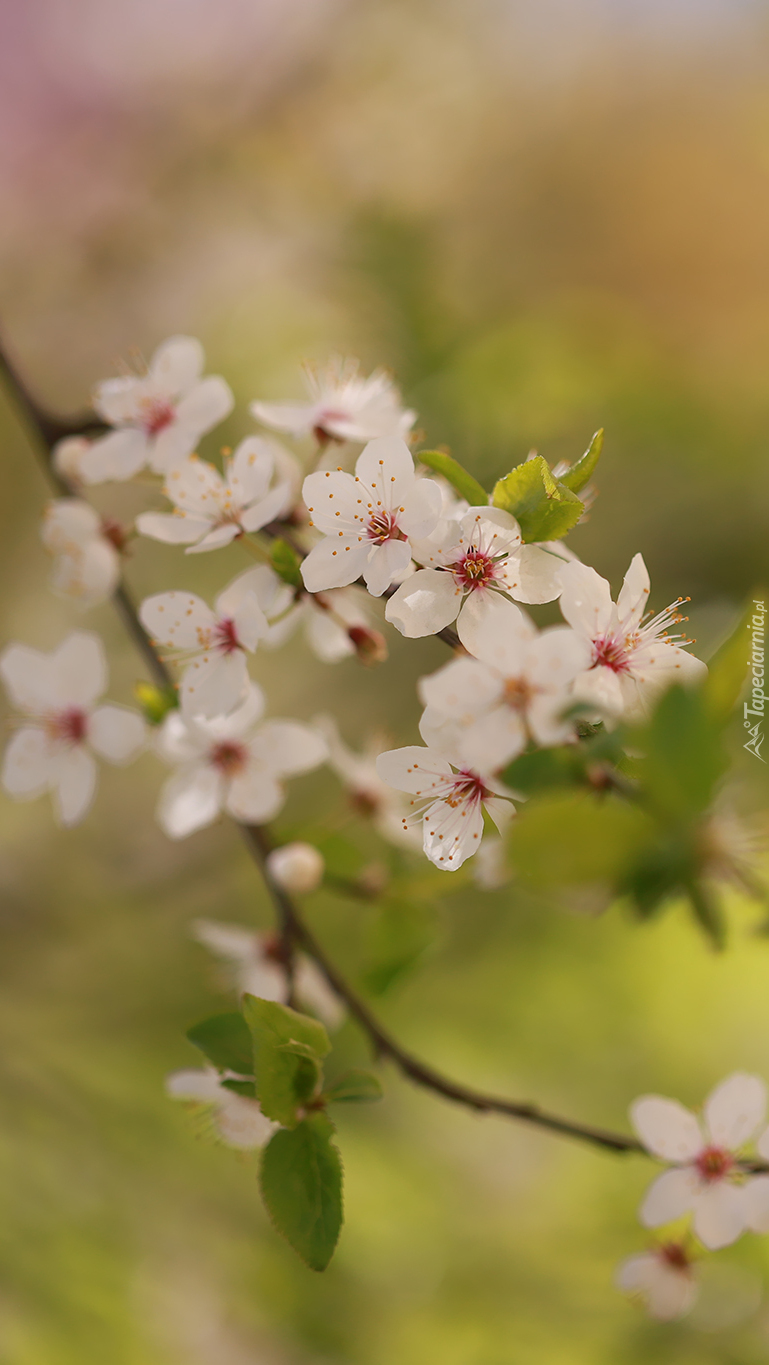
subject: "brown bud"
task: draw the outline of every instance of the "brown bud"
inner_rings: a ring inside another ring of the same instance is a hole
[[[355,648],[359,661],[368,666],[373,666],[386,661],[388,654],[385,638],[380,632],[364,626],[350,626],[347,631],[348,636]]]

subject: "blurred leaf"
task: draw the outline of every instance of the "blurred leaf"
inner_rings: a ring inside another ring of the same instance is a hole
[[[748,676],[752,643],[749,632],[754,611],[754,600],[751,598],[733,632],[721,646],[708,664],[708,674],[703,687],[703,691],[707,710],[717,720],[726,721],[736,707]],[[759,600],[764,600],[757,591],[754,596]]]
[[[331,1050],[327,1031],[321,1023],[284,1005],[246,994],[243,1000],[244,1013],[253,1041],[257,1095],[262,1109],[266,1116],[288,1127],[294,1127],[298,1123],[297,1111],[316,1091],[322,1076],[321,1060]]]
[[[324,1099],[328,1102],[369,1102],[378,1100],[383,1097],[383,1088],[377,1076],[373,1073],[365,1070],[353,1069],[346,1073],[329,1088],[324,1093]]]
[[[272,543],[270,551],[270,563],[276,574],[286,583],[295,588],[304,588],[300,570],[300,558],[290,545],[283,539],[277,538]]]
[[[234,1012],[214,1016],[192,1027],[187,1033],[188,1038],[219,1070],[230,1070],[242,1075],[251,1075],[254,1069],[254,1057],[251,1033],[242,1014]]]
[[[142,681],[135,683],[134,693],[146,721],[153,726],[159,725],[170,711],[178,708],[179,703],[177,689],[171,685],[165,687],[161,687]]]
[[[645,756],[639,768],[643,790],[660,813],[673,820],[687,820],[705,809],[710,802],[715,785],[725,766],[719,727],[707,712],[702,690],[675,685],[662,695],[647,726],[635,732],[633,741]]]
[[[688,884],[686,890],[695,918],[715,948],[721,950],[726,946],[726,926],[721,906],[711,886],[695,879]]]
[[[484,506],[488,504],[488,495],[480,483],[455,459],[447,453],[438,450],[418,451],[416,458],[423,464],[446,479],[458,493],[463,498],[472,506]]]
[[[322,1271],[328,1265],[338,1240],[342,1222],[342,1168],[339,1153],[331,1140],[335,1130],[325,1114],[318,1112],[310,1115],[292,1130],[283,1129],[275,1133],[263,1152],[260,1175],[260,1186],[263,1199],[274,1225],[311,1269]]]
[[[257,1096],[255,1083],[253,1081],[239,1080],[228,1078],[221,1082],[223,1088],[225,1088],[242,1097],[256,1100]]]
[[[495,485],[492,504],[509,512],[519,523],[523,540],[527,543],[559,539],[566,535],[576,524],[584,509],[584,505],[569,488],[555,480],[547,463],[542,456],[536,456],[515,468]]]
[[[382,995],[417,963],[434,939],[434,913],[428,901],[421,899],[388,899],[380,907],[369,933],[369,961],[362,974],[362,982],[370,993]],[[416,888],[409,888],[415,896]]]
[[[696,859],[691,839],[686,831],[677,829],[671,833],[667,830],[658,831],[639,851],[636,857],[630,862],[622,879],[620,889],[630,897],[641,918],[649,918],[670,897],[680,893],[683,887],[691,881],[696,872]]]
[[[323,856],[327,878],[355,879],[365,865],[366,859],[353,842],[339,834],[325,835],[320,834],[311,840]]]
[[[588,483],[596,467],[603,449],[604,431],[602,427],[594,435],[586,452],[565,474],[561,475],[559,481],[574,493],[579,493]]]
[[[574,746],[563,746],[558,748],[532,749],[516,758],[502,773],[502,781],[513,790],[528,795],[554,788],[572,786],[580,780],[582,764]]]

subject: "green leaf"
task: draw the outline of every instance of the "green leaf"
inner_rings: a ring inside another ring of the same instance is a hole
[[[715,785],[725,766],[719,726],[707,712],[702,690],[675,685],[661,697],[648,725],[633,735],[632,742],[645,756],[638,768],[643,790],[659,814],[669,820],[687,821],[705,809],[710,803]]]
[[[243,1097],[256,1100],[257,1096],[254,1081],[238,1080],[228,1078],[221,1082],[222,1087],[228,1089],[234,1093]]]
[[[561,475],[559,481],[574,493],[579,493],[588,483],[596,467],[602,451],[604,436],[604,431],[602,427],[594,435],[586,452],[566,473]]]
[[[272,542],[270,553],[270,563],[276,574],[286,583],[295,588],[304,588],[300,570],[301,560],[295,551],[285,540],[278,538]]]
[[[179,702],[177,689],[172,685],[161,687],[142,681],[135,683],[134,693],[146,721],[152,726],[160,725],[170,711],[178,708]]]
[[[559,539],[566,535],[576,524],[584,509],[584,505],[571,490],[561,482],[555,480],[547,463],[542,456],[536,456],[515,468],[494,486],[493,505],[501,508],[515,517],[519,524],[523,540],[528,543]]]
[[[219,1070],[230,1070],[242,1075],[251,1075],[254,1069],[254,1057],[251,1033],[242,1014],[233,1012],[214,1016],[192,1027],[187,1033],[188,1038]]]
[[[726,945],[726,925],[721,906],[711,887],[698,880],[693,880],[686,888],[687,893],[695,918],[713,945],[718,950],[723,950]]]
[[[474,477],[464,469],[462,465],[446,452],[435,450],[417,452],[416,458],[430,469],[444,477],[471,506],[488,506],[488,494]]]
[[[417,892],[411,900],[390,896],[379,905],[378,912],[372,920],[367,937],[367,964],[362,974],[362,981],[370,992],[380,995],[387,991],[411,969],[415,966],[435,938],[435,912],[427,897]]]
[[[288,1128],[296,1127],[302,1117],[299,1112],[319,1088],[322,1078],[321,1060],[330,1050],[328,1034],[321,1023],[284,1005],[245,994],[243,1001],[244,1014],[253,1041],[257,1095],[264,1114]]]
[[[328,1265],[337,1243],[342,1223],[342,1167],[339,1152],[332,1142],[334,1127],[324,1113],[318,1112],[309,1116],[292,1130],[283,1129],[275,1133],[263,1152],[260,1174],[260,1185],[263,1200],[274,1225],[311,1269],[322,1271]]]
[[[368,1102],[378,1100],[383,1097],[383,1090],[378,1077],[374,1074],[365,1070],[353,1069],[346,1073],[324,1092],[324,1100],[328,1102]]]
[[[718,720],[726,721],[736,707],[748,676],[752,646],[751,629],[756,600],[766,601],[763,590],[757,590],[747,605],[735,629],[708,663],[708,674],[703,687],[705,702],[709,714]]]

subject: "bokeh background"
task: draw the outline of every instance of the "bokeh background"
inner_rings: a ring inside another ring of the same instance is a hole
[[[338,350],[393,367],[432,444],[443,442],[482,479],[502,474],[534,445],[550,460],[579,455],[598,424],[608,429],[598,502],[573,547],[616,583],[636,549],[647,555],[657,605],[691,593],[693,630],[706,657],[766,571],[769,517],[769,6],[757,0],[365,0],[5,0],[0,10],[0,319],[6,340],[39,396],[70,412],[135,348],[146,355],[169,333],[198,334],[239,400],[233,419],[202,448],[207,455],[252,430],[246,402],[299,394],[298,362]],[[233,831],[222,825],[178,846],[165,841],[150,814],[162,772],[148,756],[130,771],[105,773],[97,806],[81,829],[57,833],[46,804],[1,806],[0,1107],[0,1359],[4,1365],[591,1365],[748,1365],[769,1355],[769,1246],[755,1237],[713,1260],[704,1303],[683,1325],[652,1325],[611,1287],[616,1260],[645,1244],[634,1213],[650,1168],[456,1110],[387,1076],[384,1106],[340,1117],[348,1221],[337,1256],[324,1277],[307,1272],[269,1227],[257,1196],[255,1164],[217,1146],[162,1095],[165,1073],[196,1062],[183,1030],[228,1000],[188,927],[196,915],[267,926],[269,911]],[[695,1104],[719,1077],[738,1067],[769,1075],[769,939],[755,932],[765,911],[734,902],[729,952],[715,956],[679,908],[640,928],[621,905],[596,920],[537,905],[515,886],[489,894],[436,874],[438,937],[422,966],[378,1003],[384,1018],[415,1049],[459,1076],[618,1127],[634,1094],[653,1088]],[[276,711],[303,717],[333,709],[351,741],[385,723],[398,743],[416,738],[415,677],[444,660],[440,644],[392,642],[391,660],[378,673],[308,664],[300,643],[256,666]],[[47,491],[16,413],[2,397],[2,636],[49,649],[83,618],[49,594],[37,524]],[[236,549],[193,562],[143,543],[128,569],[135,591],[218,586],[245,564]],[[318,895],[311,915],[352,976],[360,974],[376,910]],[[141,668],[106,607],[86,618],[111,644],[114,698],[128,700]],[[315,819],[334,783],[322,775],[296,784],[283,827]],[[363,1061],[363,1045],[349,1025],[339,1041],[343,1059]]]

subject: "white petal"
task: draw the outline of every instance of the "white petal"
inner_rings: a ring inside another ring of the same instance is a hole
[[[743,1189],[744,1207],[746,1224],[749,1229],[760,1234],[765,1234],[769,1232],[769,1176],[763,1175],[747,1180]]]
[[[47,549],[54,553],[65,553],[72,545],[81,546],[99,534],[101,522],[98,513],[89,503],[77,498],[61,498],[48,503],[45,509],[41,531],[41,538]]]
[[[239,527],[233,523],[226,524],[216,527],[203,536],[197,543],[188,547],[185,553],[190,554],[202,553],[221,548],[231,543],[239,533]]]
[[[286,776],[310,771],[326,760],[328,751],[325,741],[316,729],[294,721],[272,720],[262,725],[250,745],[251,753],[260,765],[277,775]]]
[[[195,517],[201,517],[210,521],[217,520],[225,500],[225,482],[216,467],[192,454],[169,472],[164,491],[176,506]]]
[[[564,561],[554,554],[533,545],[522,545],[516,554],[510,556],[506,568],[505,577],[510,592],[516,601],[531,604],[551,602],[558,597],[562,587],[560,571],[564,566]]]
[[[403,512],[398,511],[398,526],[409,538],[413,537],[421,539],[430,535],[437,525],[442,510],[443,498],[440,486],[435,481],[428,479],[415,479],[411,488],[406,494],[403,501]]]
[[[354,582],[366,568],[371,543],[356,536],[326,537],[312,549],[301,565],[301,573],[306,589],[311,592],[346,586]]]
[[[625,576],[617,601],[617,610],[618,618],[624,632],[629,633],[636,629],[645,613],[650,591],[650,581],[646,566],[641,554],[636,553]]]
[[[259,951],[259,941],[257,933],[252,929],[238,925],[200,918],[193,921],[191,928],[192,937],[222,959],[239,964],[251,961]]]
[[[320,609],[310,611],[307,617],[306,626],[308,643],[315,654],[323,662],[334,663],[355,653],[355,647],[345,629],[327,612]]]
[[[139,515],[136,520],[136,527],[139,533],[167,544],[191,544],[196,542],[208,532],[211,522],[203,517],[194,517],[185,513],[166,513],[147,512]]]
[[[54,702],[62,706],[89,708],[106,690],[108,679],[108,668],[105,650],[99,637],[93,633],[76,631],[71,633],[51,655],[51,668]]]
[[[113,763],[120,764],[128,762],[136,756],[146,743],[146,726],[140,714],[127,708],[110,704],[99,707],[91,714],[88,730],[88,739],[91,746],[101,757]]]
[[[83,607],[91,606],[107,599],[115,589],[120,576],[120,558],[114,547],[107,540],[95,538],[74,554],[62,554],[55,559],[51,581],[52,589],[59,594],[73,598]]]
[[[440,714],[446,717],[470,723],[489,706],[495,704],[500,696],[503,684],[498,674],[475,658],[459,657],[452,660],[434,673],[418,680],[417,688],[419,699],[436,717]]]
[[[51,459],[54,470],[65,480],[74,484],[78,484],[83,480],[82,467],[82,459],[92,442],[87,438],[79,436],[65,438],[58,442],[53,449]]]
[[[769,1127],[759,1137],[756,1144],[758,1153],[765,1159],[769,1161]]]
[[[669,1321],[685,1314],[691,1308],[697,1293],[697,1284],[691,1271],[681,1270],[671,1266],[666,1266],[660,1254],[647,1253],[626,1259],[619,1268],[616,1279],[618,1287],[628,1293],[638,1293],[645,1297],[650,1314],[661,1321]]]
[[[340,530],[350,534],[360,532],[366,512],[366,492],[349,473],[338,470],[326,470],[313,473],[305,478],[302,488],[302,497],[312,517],[312,525],[325,535],[337,535]]]
[[[329,1029],[334,1030],[340,1027],[346,1015],[346,1010],[343,1003],[329,985],[320,970],[312,960],[304,954],[298,954],[295,965],[294,985],[298,1001],[302,1007],[308,1009],[320,1019]]]
[[[735,1073],[719,1084],[707,1098],[704,1108],[704,1117],[706,1130],[712,1143],[733,1150],[739,1148],[752,1138],[765,1121],[767,1104],[766,1084],[758,1077],[742,1073]]]
[[[247,690],[242,701],[234,709],[223,715],[216,715],[208,720],[197,716],[192,724],[215,740],[242,740],[253,730],[254,725],[263,715],[266,704],[264,694],[257,684],[249,680]]]
[[[146,390],[147,384],[146,379],[133,375],[127,375],[103,381],[96,386],[93,398],[93,405],[98,415],[111,425],[115,426],[134,421],[140,412],[140,400]]]
[[[465,726],[446,727],[446,752],[452,752],[452,737],[456,746],[456,754],[463,764],[479,771],[490,772],[500,768],[521,753],[526,747],[528,739],[525,723],[520,713],[511,707],[503,705],[494,708]],[[434,743],[433,733],[420,725],[420,732],[427,743]],[[427,712],[428,723],[432,716]]]
[[[519,673],[529,641],[536,637],[536,629],[528,616],[510,601],[497,594],[490,593],[485,595],[486,601],[482,613],[463,614],[463,644],[475,658],[493,667],[506,677]]]
[[[748,1227],[748,1218],[743,1189],[726,1181],[722,1180],[707,1187],[698,1194],[694,1202],[693,1228],[695,1233],[707,1248],[714,1250],[732,1244]]]
[[[694,1115],[677,1101],[656,1095],[649,1095],[635,1099],[630,1109],[631,1122],[641,1141],[648,1151],[664,1160],[675,1162],[686,1162],[692,1160],[703,1148],[704,1142],[698,1122]]]
[[[255,402],[250,405],[250,412],[266,426],[298,436],[308,433],[312,428],[316,411],[316,404],[288,404]]]
[[[257,1101],[223,1090],[224,1098],[219,1101],[217,1120],[217,1124],[222,1140],[228,1145],[238,1150],[249,1150],[266,1145],[278,1126],[263,1115]]]
[[[246,698],[250,682],[245,658],[241,650],[228,655],[213,655],[193,660],[184,671],[179,690],[181,708],[187,716],[217,717],[230,711]]]
[[[281,516],[290,507],[291,497],[289,485],[281,482],[261,499],[247,508],[241,513],[240,523],[246,532],[255,532]]]
[[[149,443],[144,431],[134,428],[127,428],[109,434],[91,443],[89,449],[83,453],[80,463],[81,476],[86,483],[95,484],[107,481],[125,481],[130,479],[144,467],[149,457]]]
[[[90,807],[96,787],[97,771],[94,759],[82,746],[58,754],[53,762],[52,783],[54,787],[54,804],[58,819],[66,827],[71,827],[82,820]]]
[[[480,846],[483,830],[483,814],[480,803],[471,806],[467,803],[452,805],[440,799],[426,811],[423,821],[423,846],[426,856],[441,870],[457,870],[467,858],[473,855]]]
[[[49,788],[52,772],[52,757],[50,743],[42,729],[24,727],[13,734],[5,750],[2,773],[2,786],[15,799],[34,799]]]
[[[402,748],[381,753],[376,760],[376,771],[378,776],[392,788],[418,795],[429,796],[431,790],[442,783],[446,777],[452,777],[451,764],[437,751],[419,746],[407,746]]]
[[[239,504],[243,506],[264,497],[268,490],[275,467],[275,462],[272,443],[267,439],[257,436],[252,436],[241,441],[227,467],[227,486],[236,494]]]
[[[56,696],[51,656],[22,644],[11,644],[0,654],[0,674],[12,703],[21,710],[37,713],[45,712],[54,705]]]
[[[462,593],[455,583],[453,576],[449,573],[434,569],[420,569],[403,582],[386,604],[385,618],[408,638],[418,638],[437,633],[455,620],[462,602]]]
[[[279,812],[285,802],[285,791],[272,772],[257,763],[249,763],[245,771],[230,782],[226,799],[226,808],[235,819],[248,824],[260,824],[272,820]]]
[[[181,770],[167,781],[161,792],[157,815],[159,823],[170,838],[180,839],[212,823],[220,812],[223,802],[223,784],[220,774],[210,766],[201,764]]]
[[[655,1227],[676,1220],[692,1208],[701,1188],[700,1182],[696,1171],[693,1167],[685,1166],[668,1169],[656,1178],[647,1191],[639,1211],[640,1222],[647,1227]]]
[[[178,405],[177,412],[180,425],[195,433],[194,444],[198,437],[210,430],[229,415],[234,406],[234,399],[230,387],[221,376],[208,376],[193,387],[182,399]]]
[[[142,624],[152,640],[166,646],[185,650],[205,648],[211,638],[216,622],[216,616],[203,600],[194,594],[172,591],[151,596],[142,602],[139,609],[139,616]]]
[[[560,567],[559,574],[562,586],[560,605],[563,616],[569,624],[592,640],[604,635],[611,623],[613,608],[610,587],[607,581],[598,575],[594,569],[577,562],[570,562]]]
[[[179,1070],[167,1076],[165,1082],[165,1091],[170,1098],[182,1100],[196,1101],[202,1103],[213,1103],[219,1100],[221,1088],[217,1072],[212,1069],[198,1069]]]
[[[149,467],[154,473],[164,475],[168,478],[175,469],[187,463],[192,456],[198,439],[197,431],[181,423],[177,417],[155,435],[148,439],[148,455]]]
[[[361,453],[356,463],[356,476],[389,507],[402,503],[412,490],[415,480],[414,461],[408,446],[396,436],[383,436],[370,441]]]
[[[593,707],[604,718],[612,718],[621,715],[625,709],[625,698],[619,676],[608,667],[601,665],[577,675],[573,685],[573,699]]]
[[[179,335],[167,339],[156,349],[149,366],[149,375],[154,382],[171,396],[177,396],[187,391],[198,379],[203,370],[204,360],[204,352],[201,343],[193,337]]]
[[[207,733],[200,727],[183,716],[177,708],[169,712],[156,732],[154,744],[155,750],[164,761],[173,764],[186,763],[203,757],[207,754],[210,742]]]

